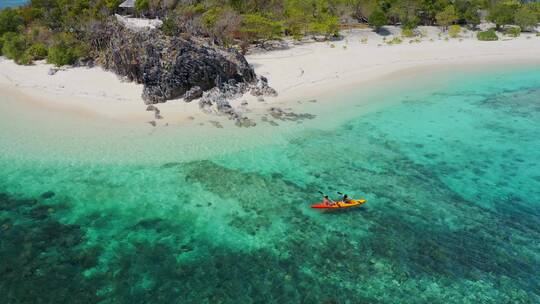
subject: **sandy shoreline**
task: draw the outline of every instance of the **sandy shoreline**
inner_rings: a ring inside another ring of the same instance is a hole
[[[421,30],[427,35],[418,42],[409,42],[415,38],[402,38],[403,43],[395,45],[387,45],[381,36],[368,29],[362,30],[344,31],[344,40],[332,42],[316,42],[291,45],[288,49],[248,55],[247,59],[254,67],[257,74],[267,77],[280,96],[273,98],[267,97],[265,102],[260,102],[248,94],[234,102],[232,106],[240,106],[241,101],[247,101],[249,110],[261,112],[274,105],[281,106],[340,92],[372,81],[377,82],[389,77],[398,77],[413,73],[415,69],[437,69],[443,66],[484,64],[525,63],[540,63],[540,37],[526,33],[517,38],[489,42],[477,41],[472,32],[466,33],[459,39],[445,39],[445,34],[439,35],[439,29],[427,27]],[[98,68],[73,68],[60,71],[54,75],[47,75],[51,66],[41,63],[31,66],[19,66],[9,60],[0,58],[0,94],[14,96],[37,105],[88,117],[94,116],[126,122],[146,123],[155,120],[153,113],[145,111],[146,107],[141,98],[142,86],[123,81],[113,73]],[[176,100],[158,105],[163,117],[157,124],[179,124],[196,119],[217,119],[215,115],[204,114],[199,109],[196,101],[191,103]],[[392,34],[386,37],[386,41],[398,36],[399,29],[388,27]]]

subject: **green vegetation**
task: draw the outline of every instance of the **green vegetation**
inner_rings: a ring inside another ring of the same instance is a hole
[[[517,10],[514,17],[515,21],[515,24],[525,31],[532,29],[538,24],[539,18],[538,14],[529,7],[527,6],[523,6]]]
[[[150,9],[150,1],[148,0],[136,0],[135,5],[135,10],[138,12],[142,12],[146,11]]]
[[[14,9],[8,8],[0,11],[0,36],[6,33],[11,32],[17,32],[22,25],[24,24],[24,20],[19,12]]]
[[[462,30],[461,26],[457,25],[453,25],[449,27],[448,34],[451,38],[458,38]]]
[[[267,18],[260,14],[249,14],[245,15],[242,21],[241,34],[250,42],[263,42],[271,39],[280,37],[282,32],[282,26],[280,22],[272,21],[271,19]]]
[[[447,27],[456,21],[458,17],[457,17],[454,6],[450,5],[440,12],[436,14],[436,19],[438,24],[444,28],[446,31]]]
[[[414,30],[412,29],[404,28],[402,31],[401,35],[404,37],[411,38],[409,37],[414,37],[415,35]]]
[[[398,37],[395,37],[390,40],[387,40],[386,43],[387,45],[391,45],[400,44],[404,41]]]
[[[86,50],[84,45],[79,42],[73,35],[65,33],[56,36],[53,43],[48,51],[47,62],[57,65],[57,66],[70,65],[74,64],[79,58],[84,58],[86,54]]]
[[[489,31],[478,32],[477,35],[477,39],[483,41],[494,41],[498,40],[498,36],[497,36],[495,31],[493,30],[487,30]]]
[[[48,48],[42,43],[37,43],[32,45],[25,51],[25,55],[33,61],[34,60],[42,60],[48,57]]]
[[[514,21],[514,15],[518,6],[518,3],[514,1],[502,1],[497,3],[489,10],[489,14],[487,18],[490,21],[496,24],[497,29],[500,29],[500,27],[508,24],[512,24]]]
[[[516,37],[520,36],[521,30],[521,28],[519,27],[511,27],[506,29],[505,34],[509,36]]]
[[[386,16],[382,10],[375,10],[371,15],[369,19],[369,24],[374,27],[375,30],[378,31],[385,25],[389,22]]]
[[[540,19],[540,3],[523,3],[516,0],[309,0],[207,0],[203,1],[171,0],[136,0],[136,14],[152,18],[157,17],[165,21],[161,31],[168,36],[177,36],[187,39],[194,36],[202,36],[221,46],[241,46],[244,50],[252,43],[264,45],[268,40],[279,39],[286,36],[299,40],[306,36],[328,39],[339,35],[340,20],[355,20],[369,24],[376,32],[386,25],[402,25],[402,37],[415,37],[415,27],[422,25],[438,25],[449,31],[449,37],[458,37],[462,27],[475,28],[480,22],[480,10],[487,10],[488,19],[496,24],[498,30],[509,25],[517,25],[524,31],[531,31]],[[0,10],[0,52],[20,63],[30,63],[34,60],[46,58],[50,62],[57,64],[71,64],[88,56],[93,57],[99,56],[100,50],[91,42],[101,24],[113,18],[113,14],[118,12],[121,0],[32,0],[28,6]],[[494,38],[492,34],[479,34],[479,37]]]
[[[26,60],[23,58],[26,48],[26,43],[25,39],[23,35],[12,32],[7,32],[2,37],[2,54],[9,59],[13,59],[18,63],[26,64]]]

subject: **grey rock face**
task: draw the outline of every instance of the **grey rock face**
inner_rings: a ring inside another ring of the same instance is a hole
[[[269,96],[274,97],[278,96],[278,95],[277,91],[268,85],[268,81],[266,77],[262,76],[261,76],[256,84],[252,86],[251,91],[250,89],[250,94],[254,96]]]
[[[203,90],[198,86],[194,86],[196,87],[192,87],[189,91],[187,91],[184,96],[184,101],[189,102],[202,97],[203,95]]]
[[[94,43],[101,45],[102,52],[101,63],[104,67],[126,77],[130,80],[144,85],[142,96],[146,104],[154,104],[181,97],[188,93],[188,99],[201,97],[203,91],[209,90],[224,83],[254,83],[256,79],[255,73],[246,60],[239,52],[233,49],[225,50],[209,44],[202,39],[192,38],[188,40],[178,37],[167,37],[157,30],[134,32],[115,22],[111,22],[100,31]]]

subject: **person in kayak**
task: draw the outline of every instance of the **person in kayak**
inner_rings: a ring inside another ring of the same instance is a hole
[[[334,205],[336,203],[330,199],[327,195],[324,195],[323,200],[323,204],[330,206]]]
[[[350,201],[350,199],[349,199],[347,194],[344,194],[342,198],[343,203],[349,203]]]

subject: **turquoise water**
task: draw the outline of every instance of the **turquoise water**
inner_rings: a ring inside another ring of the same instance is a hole
[[[540,303],[540,126],[540,68],[503,66],[489,69],[454,69],[392,81],[367,93],[363,89],[331,98],[310,109],[319,117],[310,123],[280,122],[280,127],[237,132],[262,132],[271,139],[252,146],[247,143],[257,140],[244,133],[245,148],[223,149],[217,138],[214,154],[196,146],[199,141],[175,145],[183,138],[170,130],[167,144],[149,146],[155,157],[138,159],[120,138],[114,152],[90,148],[104,138],[87,137],[81,143],[76,136],[58,135],[55,141],[37,127],[33,136],[17,124],[25,115],[9,116],[9,108],[3,108],[0,115],[0,289],[6,303],[498,303]],[[346,212],[323,213],[309,209],[309,203],[319,200],[318,189],[330,193],[342,191],[369,199],[365,206]],[[321,126],[327,118],[344,122]],[[64,143],[54,148],[39,141],[44,138],[52,144]],[[72,147],[77,143],[88,155]],[[371,100],[380,106],[365,106]],[[324,107],[335,104],[334,112]],[[131,160],[122,162],[120,155]]]
[[[0,0],[0,9],[8,7],[11,7],[23,5],[29,1],[26,0]]]

